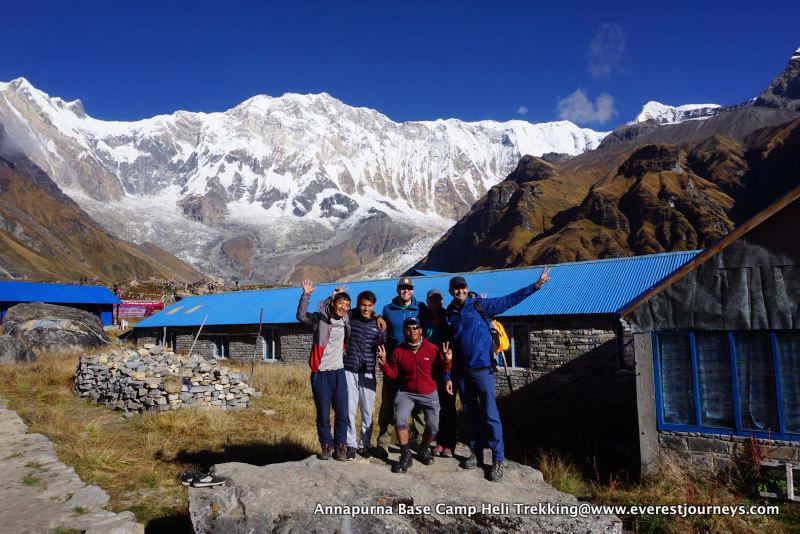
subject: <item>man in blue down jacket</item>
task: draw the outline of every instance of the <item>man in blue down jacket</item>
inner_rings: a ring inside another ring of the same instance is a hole
[[[453,360],[452,373],[461,398],[467,422],[467,441],[472,455],[461,462],[461,468],[470,469],[476,468],[487,444],[492,451],[493,461],[490,480],[499,482],[503,477],[504,448],[501,423],[495,399],[495,377],[492,362],[492,339],[486,319],[497,315],[516,305],[541,288],[549,279],[549,269],[545,268],[536,282],[506,296],[495,298],[481,298],[470,296],[466,280],[459,275],[449,281],[449,291],[453,298],[447,309],[447,318],[452,330],[452,340]],[[483,309],[482,315],[476,303]]]

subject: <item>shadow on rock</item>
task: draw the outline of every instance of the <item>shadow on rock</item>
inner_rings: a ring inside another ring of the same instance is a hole
[[[196,466],[202,469],[208,469],[212,466],[220,463],[235,462],[245,463],[260,466],[304,459],[317,452],[288,439],[284,439],[276,444],[255,443],[226,445],[223,450],[211,450],[189,451],[183,450],[177,453],[172,461],[176,463]]]
[[[194,532],[188,512],[170,516],[162,517],[154,519],[148,522],[145,528],[145,534],[189,534]]]

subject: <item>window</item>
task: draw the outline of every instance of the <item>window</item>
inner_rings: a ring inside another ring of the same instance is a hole
[[[750,332],[665,332],[654,334],[654,363],[658,424],[660,429],[761,436],[782,439],[800,440],[800,331],[754,331]]]
[[[279,353],[278,338],[276,330],[270,329],[265,331],[261,338],[262,341],[261,346],[262,360],[268,362],[273,362],[279,360]]]
[[[216,336],[211,340],[213,349],[212,355],[214,359],[224,359],[228,357],[229,351],[229,342],[226,336]]]
[[[529,338],[529,330],[527,324],[514,324],[504,325],[506,332],[509,337],[510,347],[506,354],[508,365],[513,368],[526,368],[530,367],[529,348],[530,343]]]

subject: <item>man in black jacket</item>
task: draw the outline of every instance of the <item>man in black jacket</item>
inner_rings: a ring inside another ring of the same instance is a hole
[[[379,318],[373,311],[377,299],[372,291],[364,291],[357,296],[357,308],[351,311],[350,327],[351,333],[344,357],[344,366],[347,380],[349,419],[349,425],[347,433],[347,460],[354,460],[357,452],[366,458],[370,456],[369,449],[373,426],[372,417],[376,394],[376,379],[375,375],[376,353],[378,346],[384,342],[385,334],[379,323]],[[360,407],[361,427],[357,437],[356,424],[356,408]]]

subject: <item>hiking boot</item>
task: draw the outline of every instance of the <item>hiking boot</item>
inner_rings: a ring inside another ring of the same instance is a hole
[[[452,450],[446,447],[443,447],[441,452],[439,456],[445,458],[453,458],[453,454]]]
[[[206,474],[194,478],[191,483],[192,487],[207,487],[221,485],[226,485],[226,479],[210,474]]]
[[[186,486],[190,486],[195,478],[202,478],[202,473],[195,471],[188,471],[181,474],[180,481],[182,485]]]
[[[376,446],[370,451],[372,456],[381,460],[387,460],[388,458],[388,451],[382,447],[378,446]]]
[[[473,452],[468,458],[462,460],[459,464],[461,468],[469,470],[477,468],[478,462],[477,455]]]
[[[503,479],[504,473],[504,465],[502,461],[494,461],[492,467],[489,478],[490,480],[495,482],[499,482]]]
[[[433,455],[436,456],[441,456],[444,449],[445,448],[440,445],[438,445],[434,448],[433,453]]]
[[[320,460],[329,460],[331,459],[332,449],[330,445],[326,444],[325,444],[321,446],[321,452],[317,454],[317,458]]]
[[[434,462],[434,458],[430,446],[421,446],[419,451],[417,455],[418,459],[421,463],[425,465],[429,465]]]
[[[333,454],[333,459],[337,461],[347,461],[347,446],[344,444],[337,445]]]
[[[372,457],[372,455],[368,447],[361,447],[356,450],[357,454],[361,456],[366,459],[368,459]]]
[[[391,471],[394,473],[406,473],[408,469],[413,463],[412,456],[412,452],[410,448],[409,448],[402,452],[398,463],[392,467]]]
[[[349,461],[355,461],[356,459],[356,448],[354,447],[350,447],[348,446],[346,450],[346,460]]]

